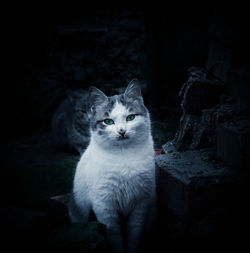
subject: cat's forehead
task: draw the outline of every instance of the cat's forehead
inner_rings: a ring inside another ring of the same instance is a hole
[[[124,115],[134,113],[146,116],[147,112],[147,111],[142,101],[138,100],[130,101],[131,100],[126,100],[123,94],[119,94],[121,95],[115,95],[111,97],[107,98],[109,99],[109,102],[106,108],[108,112],[109,116],[114,117],[115,117],[119,115]]]
[[[118,100],[116,100],[114,104],[114,106],[111,112],[110,111],[110,116],[114,118],[116,118],[120,116],[128,114],[129,111],[127,107],[122,103]]]
[[[109,100],[107,108],[110,114],[113,111],[117,104],[121,104],[121,105],[125,106],[125,100],[123,95],[121,93],[120,95],[116,95],[109,97],[108,98],[108,102]]]

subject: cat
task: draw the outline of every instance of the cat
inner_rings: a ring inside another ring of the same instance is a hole
[[[113,252],[141,252],[142,248],[142,244],[143,232],[150,229],[155,216],[156,201],[154,146],[151,131],[151,125],[150,116],[148,111],[144,104],[139,85],[137,80],[132,80],[128,85],[124,93],[119,95],[108,97],[101,91],[94,87],[90,87],[89,91],[90,111],[89,109],[90,127],[90,143],[78,162],[74,178],[71,202],[69,206],[69,216],[73,222],[87,222],[91,209],[95,213],[97,220],[106,226],[109,240],[110,240]],[[122,231],[125,223],[125,236],[122,236]]]
[[[89,123],[88,116],[86,110],[87,103],[88,97],[88,91],[86,90],[79,89],[74,91],[67,91],[67,96],[66,98],[57,109],[53,115],[51,124],[53,143],[56,147],[60,148],[64,148],[77,151],[81,155],[86,148],[88,144],[89,140]]]

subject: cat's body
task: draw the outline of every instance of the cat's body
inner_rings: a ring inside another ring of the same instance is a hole
[[[74,180],[73,195],[69,211],[72,222],[87,222],[91,208],[97,217],[98,221],[106,225],[108,232],[114,251],[119,252],[123,251],[122,247],[121,228],[122,224],[126,225],[127,248],[129,252],[139,252],[141,245],[141,239],[143,232],[146,228],[148,221],[154,217],[155,199],[155,171],[153,142],[151,134],[150,120],[148,112],[144,105],[137,86],[132,82],[128,87],[124,95],[115,96],[108,98],[98,94],[99,90],[92,90],[92,99],[91,126],[91,139],[88,147],[78,163]],[[112,121],[107,121],[104,122],[105,118]]]
[[[53,142],[57,147],[62,148],[66,148],[75,150],[81,154],[82,154],[89,142],[88,119],[86,110],[86,106],[88,98],[88,92],[84,90],[77,90],[75,91],[68,91],[68,96],[61,104],[58,108],[53,115],[52,120],[51,128],[52,130]]]

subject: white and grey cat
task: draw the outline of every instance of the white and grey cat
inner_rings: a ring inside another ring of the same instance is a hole
[[[132,80],[123,94],[108,97],[101,91],[94,87],[90,87],[89,93],[90,105],[90,130],[91,136],[89,145],[78,163],[74,179],[72,198],[69,207],[69,214],[73,222],[87,222],[91,208],[100,222],[107,226],[108,236],[112,245],[114,252],[125,252],[123,247],[124,243],[122,236],[122,227],[125,223],[126,233],[126,245],[125,247],[128,252],[141,252],[143,232],[150,227],[150,220],[154,220],[156,195],[155,184],[155,170],[153,142],[151,132],[151,123],[149,113],[143,102],[140,88],[136,80]]]

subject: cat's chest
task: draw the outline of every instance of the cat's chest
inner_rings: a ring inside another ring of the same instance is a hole
[[[108,171],[96,180],[96,184],[92,193],[95,200],[99,199],[101,203],[103,201],[109,205],[116,209],[122,210],[125,212],[131,210],[132,206],[141,201],[147,195],[149,198],[154,188],[153,177],[149,171],[137,171],[136,173],[128,172],[126,168],[121,168],[121,171]]]
[[[135,182],[140,180],[148,174],[152,172],[154,165],[154,161],[151,157],[140,158],[134,159],[133,157],[129,157],[123,156],[125,157],[117,157],[109,159],[100,159],[90,164],[91,169],[92,167],[93,172],[93,176],[99,180],[111,180],[115,178],[121,185],[125,184],[125,185],[129,182]]]
[[[123,192],[123,190],[128,191],[135,192],[139,189],[144,187],[142,186],[149,183],[149,181],[153,180],[154,176],[154,160],[146,157],[143,159],[136,159],[123,157],[119,157],[119,158],[111,160],[101,161],[95,164],[96,168],[96,174],[94,173],[97,185],[101,185],[105,187],[105,186],[112,191],[117,190],[117,192]]]

